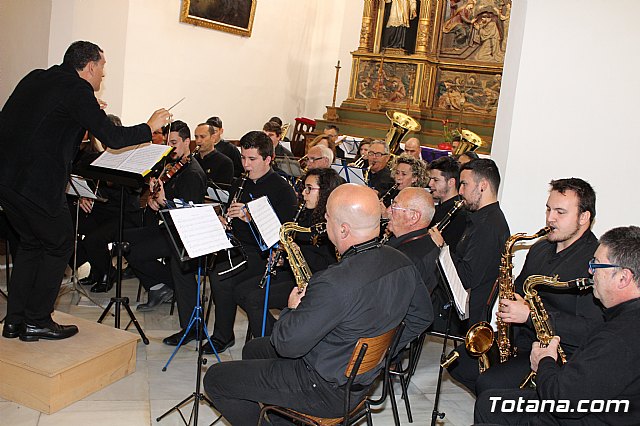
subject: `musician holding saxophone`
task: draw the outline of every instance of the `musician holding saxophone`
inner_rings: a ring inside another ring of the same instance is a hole
[[[261,336],[263,317],[266,279],[270,276],[268,308],[283,309],[287,304],[289,294],[296,284],[290,266],[286,262],[281,266],[272,262],[269,266],[269,271],[265,270],[260,276],[254,276],[239,284],[238,289],[234,294],[239,298],[235,301],[247,314],[252,335],[256,337]],[[342,183],[342,179],[335,170],[328,168],[310,169],[304,179],[304,184],[302,193],[304,200],[296,222],[300,227],[309,228],[315,225],[324,224],[327,200],[331,192]],[[320,235],[316,232],[311,233],[296,233],[294,239],[300,248],[303,256],[312,274],[325,269],[336,261],[335,249],[324,233]],[[267,311],[265,330],[265,336],[270,335],[276,319]],[[284,259],[282,255],[278,259]]]
[[[591,329],[574,352],[569,362],[562,366],[557,363],[559,344],[565,346],[564,336],[555,336],[547,346],[534,342],[530,358],[531,369],[537,372],[537,390],[489,390],[479,395],[475,409],[475,423],[508,424],[526,424],[635,425],[640,424],[640,365],[637,359],[640,347],[640,228],[636,226],[612,228],[601,237],[593,258],[579,267],[588,268],[593,277],[594,286],[593,293],[604,307],[604,322]],[[522,409],[503,410],[507,403],[521,400]],[[545,401],[546,408],[544,412],[539,408],[541,401]],[[556,409],[549,410],[553,403]]]
[[[501,298],[497,315],[504,323],[513,324],[515,338],[511,345],[517,348],[517,355],[502,363],[496,364],[480,375],[476,384],[477,395],[488,389],[499,389],[517,388],[529,371],[529,355],[533,341],[538,340],[530,314],[530,308],[523,298],[523,285],[526,279],[532,275],[557,276],[560,282],[589,277],[587,263],[592,257],[597,247],[597,239],[590,229],[596,212],[595,208],[596,196],[590,184],[578,178],[552,180],[546,206],[546,225],[551,229],[547,236],[532,246],[528,253],[522,270],[515,282],[515,300]],[[555,334],[561,337],[564,351],[569,359],[578,347],[603,320],[602,310],[590,290],[558,290],[540,285],[537,290],[547,312]]]

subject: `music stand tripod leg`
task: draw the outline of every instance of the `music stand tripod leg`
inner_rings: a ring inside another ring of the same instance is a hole
[[[201,336],[205,337],[211,346],[218,361],[221,362],[218,354],[211,340],[205,323],[203,318],[202,301],[203,294],[202,277],[202,258],[200,258],[198,268],[197,291],[197,296],[196,305],[191,315],[190,322],[181,339],[165,365],[161,371],[166,371],[173,358],[181,347],[183,341],[194,325],[196,328],[196,339],[198,347],[198,353],[195,391],[180,402],[157,418],[156,419],[157,423],[173,411],[177,411],[184,422],[185,426],[190,426],[193,419],[193,426],[197,426],[198,422],[199,407],[200,401],[206,401],[213,409],[213,404],[201,391],[202,366],[206,365],[207,361],[204,357]],[[184,416],[180,408],[193,398],[194,402],[188,421]],[[220,416],[214,423],[222,417]]]
[[[116,296],[112,298],[107,306],[98,320],[100,324],[109,311],[112,305],[115,305],[115,313],[114,311],[115,322],[114,327],[120,329],[120,310],[122,304],[125,308],[132,322],[133,322],[145,345],[149,345],[149,340],[144,333],[129,305],[129,297],[122,297],[122,273],[123,243],[124,211],[124,207],[125,191],[124,186],[121,186],[120,210],[119,217],[117,251],[117,271],[116,292]]]
[[[442,379],[444,368],[442,365],[447,355],[446,351],[448,338],[449,337],[451,324],[452,312],[455,307],[454,302],[449,292],[445,291],[445,292],[449,297],[449,303],[448,301],[449,308],[447,318],[441,356],[435,397],[434,402],[434,408],[432,413],[431,426],[436,426],[437,419],[444,419],[445,413],[439,411],[439,403],[442,384]]]

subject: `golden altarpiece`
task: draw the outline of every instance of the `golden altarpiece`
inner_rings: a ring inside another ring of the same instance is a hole
[[[422,130],[416,135],[423,145],[436,146],[443,141],[443,121],[448,120],[451,128],[467,128],[478,134],[487,144],[478,151],[487,154],[490,150],[501,83],[502,68],[509,27],[511,0],[364,0],[362,23],[358,49],[352,53],[352,67],[348,98],[338,107],[328,107],[324,120],[319,120],[319,130],[327,123],[337,124],[343,134],[382,138],[390,126],[384,111],[397,110],[409,114],[421,124]]]

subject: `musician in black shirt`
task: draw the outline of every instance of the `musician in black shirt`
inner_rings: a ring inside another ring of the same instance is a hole
[[[330,193],[342,183],[342,179],[335,170],[328,168],[317,168],[309,170],[304,180],[304,188],[302,192],[304,199],[304,207],[301,211],[297,222],[300,227],[309,227],[325,222],[326,203]],[[335,248],[324,233],[319,235],[315,233],[296,233],[294,242],[299,246],[303,256],[311,272],[315,273],[326,268],[336,262]],[[252,334],[255,338],[261,336],[264,310],[265,288],[259,288],[258,284],[263,277],[258,276],[250,278],[238,286],[243,287],[236,292],[238,305],[247,313]],[[277,273],[271,275],[269,286],[268,309],[276,308],[281,309],[285,307],[291,290],[296,284],[294,277],[289,265],[285,264],[281,267],[271,266],[276,268]],[[273,315],[267,310],[264,336],[270,335],[275,321]]]
[[[242,174],[243,170],[240,151],[236,146],[222,138],[224,131],[222,121],[219,117],[214,116],[206,120],[206,124],[210,126],[212,131],[211,137],[214,143],[216,150],[231,159],[233,163],[234,177],[238,177]]]
[[[271,337],[254,339],[245,345],[242,361],[231,361],[216,364],[209,369],[204,379],[204,387],[215,407],[232,425],[256,425],[260,410],[259,403],[281,405],[316,416],[339,417],[344,409],[344,388],[347,378],[344,373],[358,338],[376,336],[394,328],[404,319],[406,327],[398,346],[403,347],[425,330],[433,318],[427,292],[416,268],[408,258],[393,248],[380,245],[378,241],[380,213],[378,199],[374,192],[364,186],[345,184],[333,191],[328,202],[326,215],[328,236],[342,255],[341,261],[313,275],[306,289],[300,293],[295,288],[291,293],[288,305],[275,325]],[[358,376],[355,381],[357,388],[351,395],[351,410],[363,399],[380,367]]]
[[[446,157],[441,157],[431,162],[428,167],[429,179],[428,185],[431,191],[434,200],[438,202],[432,224],[438,223],[453,209],[454,203],[461,199],[458,193],[460,178],[460,164],[452,157],[448,156]],[[466,228],[468,211],[464,209],[459,209],[452,217],[450,222],[442,233],[444,239],[448,246],[454,251]]]
[[[378,140],[375,140],[370,143],[368,155],[369,165],[367,184],[379,194],[379,196],[384,194],[394,185],[395,181],[391,175],[391,171],[388,165],[390,158],[388,145],[384,141]]]
[[[640,229],[636,225],[609,230],[602,237],[592,260],[588,263],[594,282],[593,294],[604,307],[605,322],[590,331],[567,363],[561,366],[557,363],[559,343],[564,348],[563,336],[554,337],[548,347],[540,347],[539,341],[533,344],[530,360],[530,368],[537,373],[537,390],[488,390],[478,397],[474,414],[476,423],[532,425],[640,425],[640,364],[637,359],[640,348],[640,255]],[[522,397],[521,410],[507,402],[504,406],[511,405],[510,413],[501,409],[507,400],[519,403]],[[540,406],[545,401],[546,410],[526,408]],[[547,401],[552,402],[556,409],[551,413]]]
[[[215,142],[217,131],[215,127],[202,122],[196,127],[195,132],[196,145],[200,147],[198,154],[196,157],[197,161],[205,172],[208,182],[215,184],[229,185],[233,179],[234,173],[234,168],[233,161],[228,157],[217,150]],[[228,185],[222,189],[228,190]]]
[[[566,281],[589,276],[587,263],[592,257],[599,243],[590,228],[595,216],[595,193],[590,185],[582,179],[570,178],[550,181],[551,189],[546,205],[546,223],[552,230],[545,239],[540,240],[530,249],[521,272],[515,282],[516,300],[501,299],[498,316],[505,322],[512,324],[515,336],[513,346],[517,348],[518,355],[505,362],[493,366],[480,376],[476,384],[476,393],[479,394],[488,389],[499,389],[516,388],[529,371],[529,355],[532,343],[537,340],[536,333],[530,318],[530,308],[523,298],[523,283],[531,275],[557,276],[559,280]],[[555,334],[561,336],[563,349],[569,359],[578,347],[604,319],[600,304],[594,298],[592,290],[555,290],[541,285],[537,290],[548,314]]]

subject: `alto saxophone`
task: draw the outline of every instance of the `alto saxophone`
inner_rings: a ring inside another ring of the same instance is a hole
[[[465,347],[471,355],[479,358],[479,369],[481,373],[497,362],[504,363],[511,357],[515,355],[515,350],[512,346],[510,338],[510,324],[503,321],[498,316],[497,323],[497,336],[488,322],[482,321],[471,326],[465,336]],[[515,300],[515,290],[513,274],[513,253],[515,245],[518,241],[535,239],[543,236],[552,231],[550,227],[541,228],[537,233],[530,235],[520,233],[512,235],[506,242],[501,258],[499,273],[497,280],[499,291],[498,300],[503,299]],[[441,365],[445,368],[458,358],[459,354],[454,350]],[[493,345],[495,340],[498,351],[496,355]]]
[[[593,280],[590,278],[580,278],[564,282],[558,280],[557,276],[552,277],[540,275],[531,275],[526,280],[524,284],[524,298],[530,308],[530,316],[536,332],[536,335],[541,347],[547,347],[554,336],[554,332],[549,321],[549,316],[537,291],[534,286],[541,285],[559,289],[570,289],[577,288],[580,290],[585,290],[593,286]],[[535,379],[536,373],[532,370],[520,385],[521,390],[527,387],[536,388]],[[558,361],[561,365],[566,363],[566,356],[561,346],[558,346]]]
[[[326,223],[321,223],[308,227],[302,227],[294,222],[286,222],[281,226],[280,233],[280,245],[285,251],[297,285],[299,292],[302,292],[306,287],[311,277],[312,273],[303,255],[299,246],[293,241],[293,236],[296,232],[321,234],[326,232]]]

